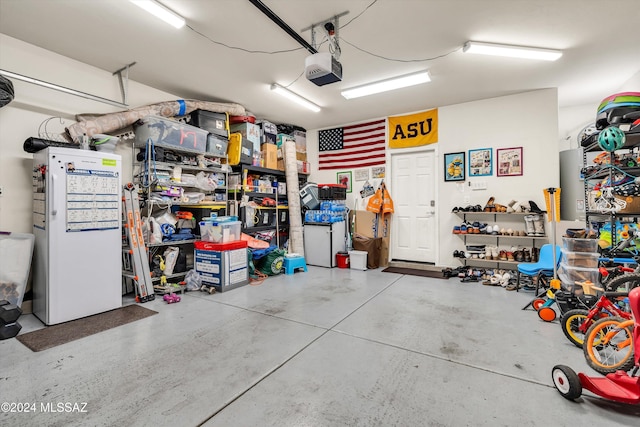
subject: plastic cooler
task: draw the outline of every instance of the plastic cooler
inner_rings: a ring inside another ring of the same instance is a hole
[[[138,146],[146,144],[150,138],[154,144],[162,144],[175,146],[177,148],[204,153],[206,150],[208,131],[163,117],[155,116],[147,116],[140,120],[134,125],[135,135],[135,141]]]
[[[318,196],[318,185],[314,183],[308,183],[301,187],[300,190],[301,205],[309,210],[314,210],[319,208],[320,202]]]

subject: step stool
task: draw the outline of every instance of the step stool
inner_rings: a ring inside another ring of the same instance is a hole
[[[294,274],[295,270],[299,268],[303,268],[305,272],[308,272],[306,262],[304,257],[299,256],[297,257],[284,257],[284,264],[285,274],[289,275]]]

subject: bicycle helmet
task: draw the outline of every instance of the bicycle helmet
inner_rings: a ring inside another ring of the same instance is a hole
[[[604,151],[611,152],[621,149],[624,146],[626,138],[625,133],[617,127],[613,126],[609,126],[600,133],[598,139],[598,144]]]

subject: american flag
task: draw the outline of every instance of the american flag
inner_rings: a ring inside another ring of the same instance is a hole
[[[319,131],[319,170],[336,169],[350,169],[385,164],[385,119],[370,122]]]

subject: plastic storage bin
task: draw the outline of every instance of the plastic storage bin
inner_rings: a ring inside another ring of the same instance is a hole
[[[216,243],[226,243],[241,240],[241,222],[239,221],[220,222],[212,221],[202,221],[198,224],[200,225],[201,240]]]
[[[227,153],[228,143],[228,138],[224,137],[214,134],[210,133],[207,137],[206,150],[207,153],[215,156],[222,157],[226,157]]]
[[[194,110],[190,115],[191,125],[201,128],[213,134],[219,135],[228,139],[229,134],[229,130],[227,113],[218,113],[202,110]]]
[[[597,268],[599,262],[600,254],[596,252],[574,252],[563,249],[561,251],[562,255],[561,258],[561,262],[567,265],[576,267],[593,268]]]
[[[150,138],[154,144],[163,145],[170,145],[180,149],[203,153],[206,151],[207,138],[208,132],[197,127],[184,124],[164,117],[154,116],[147,116],[140,120],[135,125],[135,137],[136,145],[144,146]]]
[[[598,283],[599,277],[599,270],[596,268],[591,268],[571,266],[563,263],[560,263],[558,270],[558,276],[565,288],[571,291],[578,289],[582,289],[579,285],[575,285],[575,281],[590,281],[593,283]]]
[[[318,184],[318,198],[321,200],[345,200],[347,187],[341,184]]]
[[[368,253],[364,251],[353,250],[348,252],[349,256],[350,269],[361,270],[367,270],[367,257]]]
[[[563,237],[563,248],[571,252],[589,252],[593,253],[598,251],[598,239],[580,239]]]

